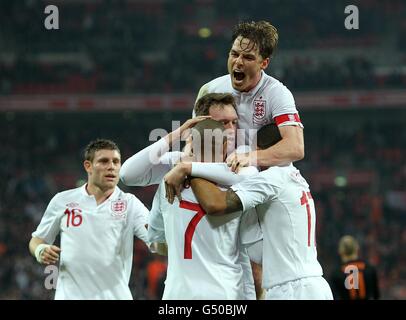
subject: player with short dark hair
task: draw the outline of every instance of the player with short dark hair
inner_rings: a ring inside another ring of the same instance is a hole
[[[56,194],[50,202],[38,227],[32,234],[32,238],[29,244],[30,253],[35,256],[38,262],[45,265],[54,264],[60,260],[55,299],[103,299],[132,299],[129,283],[132,266],[133,254],[133,240],[135,235],[149,245],[147,238],[147,224],[149,210],[132,194],[121,191],[117,186],[121,164],[121,157],[119,148],[112,140],[98,139],[89,143],[85,150],[83,165],[88,175],[87,183],[78,188],[67,190]],[[60,248],[53,244],[57,235],[60,235]]]
[[[84,151],[84,160],[88,160],[88,161],[92,162],[94,158],[96,152],[100,150],[115,150],[120,153],[119,147],[118,147],[116,143],[110,140],[104,139],[96,139],[96,140],[89,142]]]

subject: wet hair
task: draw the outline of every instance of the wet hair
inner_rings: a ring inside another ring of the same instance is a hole
[[[270,123],[270,124],[265,125],[258,130],[257,133],[257,147],[260,149],[266,149],[274,145],[282,139],[278,126],[274,123]]]
[[[110,140],[106,139],[98,139],[91,141],[86,147],[84,153],[84,159],[93,162],[96,151],[103,150],[117,150],[120,154],[120,151],[116,143]]]
[[[259,54],[265,59],[271,57],[277,46],[279,36],[277,30],[273,25],[268,22],[264,21],[241,22],[234,27],[232,35],[232,43],[240,36],[243,38],[249,39],[253,44],[246,49],[250,50],[254,44],[258,47]]]
[[[210,108],[215,105],[220,107],[222,108],[226,105],[232,105],[236,110],[236,103],[234,98],[231,94],[227,93],[208,93],[200,98],[196,103],[194,109],[196,117],[197,116],[208,116],[209,114]]]

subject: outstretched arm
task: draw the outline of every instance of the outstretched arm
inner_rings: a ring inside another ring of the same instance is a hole
[[[247,176],[251,176],[258,173],[258,169],[252,166],[241,168],[238,175],[231,171],[226,163],[208,163],[194,162],[190,163],[186,162],[179,163],[167,173],[164,178],[166,191],[166,197],[171,204],[172,204],[176,195],[180,201],[181,197],[181,193],[185,180],[188,176],[192,176],[206,179],[214,182],[220,185],[225,186],[233,185],[238,183],[245,179]]]
[[[188,135],[189,129],[202,120],[209,118],[208,116],[195,117],[197,118],[187,120],[182,126],[167,135],[153,144],[143,149],[132,156],[123,163],[120,172],[120,179],[125,185],[134,186],[143,186],[153,184],[157,184],[161,181],[163,177],[170,169],[177,156],[179,157],[179,153],[174,153],[175,159],[168,157],[163,161],[165,152],[166,154],[174,144],[178,143]]]
[[[233,190],[229,189],[225,191],[220,190],[215,184],[206,180],[199,178],[191,178],[191,186],[194,193],[198,201],[206,213],[210,215],[222,215],[242,210],[243,208],[242,204],[238,196]]]

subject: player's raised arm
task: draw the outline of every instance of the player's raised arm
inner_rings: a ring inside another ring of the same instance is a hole
[[[200,116],[186,121],[183,125],[166,136],[149,146],[143,149],[126,160],[122,165],[120,172],[120,179],[125,185],[134,186],[144,186],[152,184],[158,184],[166,173],[170,170],[172,164],[180,159],[180,152],[174,153],[168,156],[168,152],[174,143],[186,138],[191,127],[203,120],[209,118],[209,116]]]
[[[167,173],[164,178],[168,201],[172,203],[175,196],[179,196],[186,178],[187,176],[191,176],[203,178],[221,185],[232,185],[244,180],[244,175],[239,175],[231,171],[225,163],[183,162],[178,164]],[[255,167],[247,167],[243,169],[252,174],[259,172]]]
[[[280,134],[282,138],[278,143],[266,149],[256,151],[257,162],[259,166],[267,166],[283,165],[292,162],[300,160],[304,158],[304,146],[303,129],[298,126],[283,126],[279,128]]]

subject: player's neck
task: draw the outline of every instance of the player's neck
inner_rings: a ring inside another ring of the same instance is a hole
[[[93,195],[98,205],[102,203],[109,198],[114,191],[114,187],[113,189],[110,189],[104,190],[94,184],[88,183],[86,186],[86,190],[89,195]]]
[[[260,82],[262,78],[262,71],[256,78],[254,82],[254,85],[253,85],[249,87],[245,90],[242,92],[248,93],[257,87]]]

